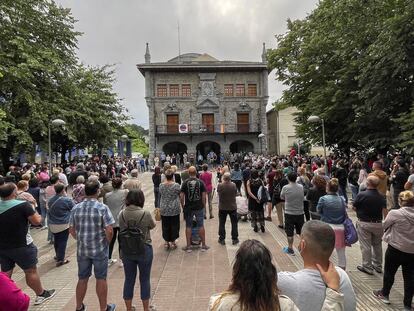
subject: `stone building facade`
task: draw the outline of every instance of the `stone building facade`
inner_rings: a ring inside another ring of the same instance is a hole
[[[189,53],[178,56],[166,62],[151,63],[148,43],[144,63],[136,66],[145,78],[145,97],[149,112],[149,138],[150,160],[162,152],[168,154],[185,152],[196,157],[200,153],[205,157],[211,150],[216,153],[241,152],[258,152],[266,150],[266,139],[259,139],[258,135],[267,133],[266,107],[268,100],[268,73],[265,49],[263,44],[262,62],[220,61],[206,54]]]
[[[266,113],[267,117],[268,133],[267,138],[268,148],[268,152],[274,154],[289,154],[290,151],[294,143],[299,141],[298,140],[295,127],[296,125],[295,118],[295,114],[298,110],[294,107],[289,107],[279,110],[273,108]]]

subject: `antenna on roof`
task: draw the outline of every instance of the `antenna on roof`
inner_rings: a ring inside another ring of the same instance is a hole
[[[181,62],[181,53],[180,38],[180,28],[179,19],[177,20],[178,30],[178,60],[180,64]]]

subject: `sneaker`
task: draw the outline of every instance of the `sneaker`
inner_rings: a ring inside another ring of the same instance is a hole
[[[50,289],[52,290],[44,290],[44,291],[41,295],[37,296],[36,297],[34,304],[35,305],[39,305],[50,299],[56,294],[56,290],[54,289]]]
[[[225,245],[225,240],[223,239],[219,239],[218,242],[219,244],[224,245]]]
[[[294,250],[288,247],[284,247],[282,250],[283,252],[292,256],[295,256]]]
[[[233,239],[232,241],[232,245],[237,245],[239,243],[239,239]]]
[[[114,304],[108,304],[106,310],[107,311],[115,311],[116,309],[116,305]]]
[[[258,227],[256,226],[254,226],[253,230],[255,231],[253,232],[258,232]]]
[[[108,262],[108,267],[112,266],[113,264],[117,262],[117,259],[109,259]]]
[[[380,267],[374,267],[374,269],[377,273],[382,274],[382,268]]]
[[[261,229],[262,233],[264,233],[265,232],[265,228],[262,224]]]
[[[39,229],[42,230],[42,231],[48,229],[48,227],[46,226],[44,226]]]
[[[87,306],[83,303],[82,302],[82,307],[80,309],[76,309],[76,311],[87,311]]]
[[[373,293],[373,295],[384,303],[386,304],[390,304],[389,297],[384,295],[383,296],[382,290],[374,290]]]
[[[369,275],[374,275],[373,271],[366,268],[362,266],[357,266],[357,269],[360,271]]]

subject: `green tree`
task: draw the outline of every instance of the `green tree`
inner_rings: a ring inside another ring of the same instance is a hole
[[[80,64],[76,56],[77,39],[80,34],[73,29],[75,21],[69,10],[59,6],[52,0],[3,0],[0,4],[0,110],[0,154],[5,166],[12,154],[22,151],[30,151],[35,144],[39,144],[46,150],[49,122],[55,118],[63,118],[66,122],[65,128],[53,128],[53,150],[65,151],[73,147],[90,147],[98,152],[105,147],[112,146],[116,138],[120,135],[123,124],[128,120],[127,112],[122,105],[112,87],[114,80],[114,72],[111,66],[91,67]]]
[[[297,129],[299,136],[314,143],[321,143],[320,125],[306,123],[307,116],[317,115],[325,120],[327,145],[346,152],[351,148],[362,149],[370,148],[385,149],[394,144],[401,131],[395,118],[408,109],[407,102],[412,102],[412,94],[408,95],[407,78],[412,70],[407,68],[410,50],[406,48],[412,45],[412,25],[413,3],[408,0],[374,0],[370,1],[350,0],[325,0],[320,2],[317,8],[303,20],[288,21],[288,33],[278,36],[278,47],[269,52],[269,67],[276,70],[276,77],[287,86],[280,101],[283,105],[295,106],[300,110],[296,118],[299,125]],[[391,46],[398,41],[398,49],[393,51]],[[385,64],[392,59],[391,64]]]

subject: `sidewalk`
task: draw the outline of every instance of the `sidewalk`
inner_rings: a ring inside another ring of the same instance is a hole
[[[161,234],[161,224],[157,222],[157,227],[151,232],[153,241],[154,255],[151,278],[152,294],[152,304],[157,307],[158,311],[170,310],[203,311],[207,310],[209,298],[212,294],[226,289],[231,280],[231,264],[238,247],[231,245],[229,220],[226,227],[227,237],[225,247],[217,243],[218,217],[205,221],[207,238],[207,244],[211,247],[206,253],[196,250],[191,253],[185,253],[180,249],[185,243],[184,222],[181,223],[180,237],[177,250],[165,251]],[[70,263],[59,268],[55,267],[53,246],[46,242],[47,231],[34,230],[31,231],[39,251],[39,270],[44,288],[54,288],[58,291],[54,298],[40,306],[33,306],[34,298],[33,292],[26,286],[24,275],[20,269],[16,269],[13,278],[24,291],[31,296],[31,310],[35,311],[46,310],[55,311],[60,310],[75,311],[75,291],[77,279],[76,248],[73,238],[69,239],[67,253]],[[382,282],[382,275],[377,274],[370,276],[359,272],[356,268],[361,259],[359,245],[357,244],[347,250],[347,269],[352,281],[358,302],[357,310],[403,310],[402,302],[403,286],[401,271],[396,276],[396,280],[390,296],[391,305],[387,306],[372,296],[372,290],[381,288]],[[303,267],[303,262],[297,250],[294,257],[282,253],[282,247],[287,245],[286,237],[284,231],[278,228],[276,222],[266,222],[266,233],[254,233],[249,223],[241,221],[239,225],[239,238],[241,242],[247,239],[254,238],[265,243],[272,253],[278,271],[295,271]],[[108,302],[113,302],[117,304],[117,310],[125,310],[122,295],[124,273],[122,268],[116,263],[108,270]],[[146,198],[145,209],[153,210],[153,192],[150,172],[140,176],[143,181],[143,189]],[[95,281],[91,278],[85,302],[90,310],[99,310],[98,303],[95,293]],[[139,294],[139,284],[137,280],[134,300],[137,310],[142,310]],[[214,204],[215,215],[217,215],[217,205]],[[118,254],[114,250],[114,257],[118,259]],[[350,212],[350,216],[354,216],[354,212]],[[332,259],[336,262],[335,254]]]

